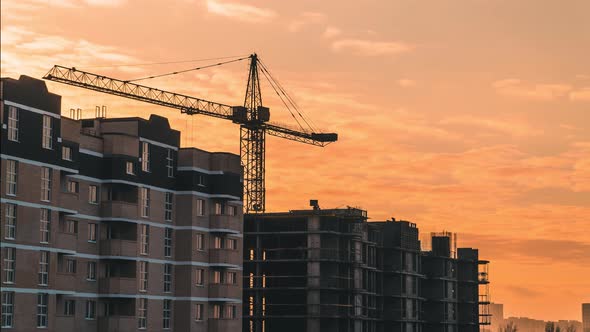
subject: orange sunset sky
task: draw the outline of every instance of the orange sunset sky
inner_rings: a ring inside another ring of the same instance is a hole
[[[581,320],[581,301],[590,302],[590,59],[590,0],[446,0],[288,1],[188,0],[169,1],[131,0],[1,0],[1,76],[43,76],[54,63],[126,79],[205,65],[206,61],[170,65],[112,66],[245,55],[255,51],[318,127],[339,133],[340,141],[322,149],[272,137],[267,140],[267,208],[272,211],[306,208],[310,198],[319,199],[322,208],[356,206],[367,210],[372,221],[395,217],[416,222],[423,233],[445,230],[458,232],[459,246],[478,247],[482,258],[491,260],[492,301],[505,304],[505,316]],[[239,153],[239,131],[236,125],[215,119],[183,116],[176,111],[49,82],[49,90],[62,95],[63,115],[71,108],[82,108],[86,117],[94,116],[94,105],[108,105],[108,117],[165,115],[182,134],[182,145]],[[232,105],[242,105],[247,75],[247,61],[143,82],[143,84]],[[263,102],[270,107],[272,120],[293,123],[267,83],[263,85]]]

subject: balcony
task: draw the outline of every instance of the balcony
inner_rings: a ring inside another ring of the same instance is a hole
[[[123,256],[132,257],[137,256],[137,242],[132,240],[113,239],[100,240],[100,250],[99,248],[100,255],[111,256]]]
[[[74,316],[55,315],[55,330],[58,331],[74,331],[75,329],[75,320]]]
[[[64,192],[60,192],[59,199],[59,203],[61,207],[66,209],[71,210],[77,211],[80,207],[79,196],[77,193]]]
[[[54,233],[54,240],[52,241],[56,247],[62,249],[75,251],[77,247],[77,235],[72,233],[70,233],[60,232],[62,231]]]
[[[121,277],[112,277],[108,278],[99,278],[99,293],[114,294],[128,294],[137,292],[138,286],[136,278]]]
[[[108,316],[104,317],[100,317],[98,320],[98,331],[103,332],[121,332],[132,331],[137,329],[137,319],[133,316]]]
[[[210,263],[224,263],[228,264],[241,265],[242,261],[242,255],[239,250],[223,249],[210,249],[209,255],[209,259]]]
[[[210,222],[209,227],[213,229],[228,229],[232,230],[236,232],[242,232],[242,228],[240,218],[236,216],[222,215],[210,215]]]
[[[136,203],[132,203],[121,201],[106,201],[101,203],[101,213],[104,217],[138,219],[138,207]]]
[[[242,294],[241,295],[242,290],[239,286],[239,284],[209,284],[209,298],[240,298]]]
[[[62,291],[75,291],[77,287],[77,281],[76,274],[60,272],[56,272],[56,276],[54,281],[50,280],[50,285],[52,282],[55,284],[55,288]]]

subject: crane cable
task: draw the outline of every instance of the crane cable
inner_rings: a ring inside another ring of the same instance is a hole
[[[173,64],[186,63],[206,61],[220,60],[229,59],[246,56],[246,54],[242,55],[238,55],[221,57],[212,58],[208,58],[188,60],[171,61],[161,62],[130,64],[106,65],[86,66],[80,66],[80,68],[103,68],[126,67],[146,66],[155,65],[160,65]]]
[[[172,72],[156,75],[145,77],[130,80],[126,80],[127,83],[156,78],[173,75],[199,70],[212,67],[219,66],[230,63],[235,62],[241,61],[250,58],[248,57],[244,57],[240,58],[218,63],[204,66],[192,68],[184,70]]]
[[[287,99],[301,118],[310,129],[313,132],[315,132],[315,125],[311,119],[309,119],[309,123],[306,118],[301,112],[298,106],[295,102],[282,86],[272,75],[266,66],[259,60],[260,64],[261,64],[261,68],[268,73],[268,74],[275,83],[278,86],[282,93]]]

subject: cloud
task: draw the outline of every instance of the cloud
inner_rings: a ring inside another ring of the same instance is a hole
[[[40,6],[52,7],[67,8],[79,8],[84,6],[109,7],[118,7],[128,2],[125,0],[21,0],[16,3],[12,3],[8,0],[2,2],[9,2],[8,6],[11,8],[23,10],[27,11],[36,10],[40,8]]]
[[[543,134],[543,131],[532,127],[525,122],[520,121],[520,122],[513,119],[504,119],[504,120],[485,118],[480,118],[468,115],[457,116],[444,119],[440,121],[441,124],[448,125],[457,125],[465,127],[477,127],[478,130],[485,129],[492,131],[517,137],[526,137],[537,136]]]
[[[337,28],[332,26],[327,26],[323,34],[324,37],[327,38],[332,38],[337,36],[341,34],[341,30]]]
[[[416,81],[409,79],[399,79],[398,81],[397,79],[397,84],[401,87],[412,87],[416,86]]]
[[[332,42],[332,49],[337,52],[349,51],[355,55],[366,56],[394,55],[408,52],[414,49],[414,47],[408,44],[401,42],[396,42],[374,41],[358,39],[342,39]]]
[[[288,26],[288,30],[291,32],[298,32],[303,28],[308,25],[318,24],[322,23],[325,19],[325,15],[321,13],[313,12],[304,12],[296,19],[291,22]]]
[[[515,97],[531,100],[546,101],[552,101],[567,96],[568,92],[572,90],[572,86],[567,84],[541,84],[526,82],[519,79],[510,78],[496,81],[497,82],[492,83],[492,87],[500,94]]]
[[[274,11],[266,8],[262,8],[250,5],[226,2],[222,2],[215,0],[207,0],[207,8],[208,12],[214,14],[234,19],[245,22],[252,23],[268,22],[274,19],[278,15]]]
[[[569,97],[570,101],[590,101],[590,87],[586,87],[581,89],[580,89],[570,92]]]

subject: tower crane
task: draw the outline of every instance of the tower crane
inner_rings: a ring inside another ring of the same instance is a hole
[[[225,62],[226,63],[242,60],[249,59],[250,63],[247,87],[243,106],[231,106],[133,83],[138,80],[122,80],[62,66],[56,65],[42,78],[49,80],[158,105],[178,109],[183,113],[189,115],[199,114],[232,121],[240,126],[240,155],[244,173],[244,213],[263,213],[265,209],[265,146],[266,134],[273,136],[322,147],[337,140],[339,136],[335,133],[321,133],[311,129],[305,129],[300,124],[301,130],[270,123],[270,109],[263,106],[260,85],[259,75],[261,71],[268,79],[270,73],[255,53],[247,57]],[[281,99],[281,93],[274,88],[280,85],[271,77],[269,81]],[[290,99],[283,90],[282,95]],[[151,78],[165,75],[146,77]],[[169,73],[174,75],[180,72]]]

